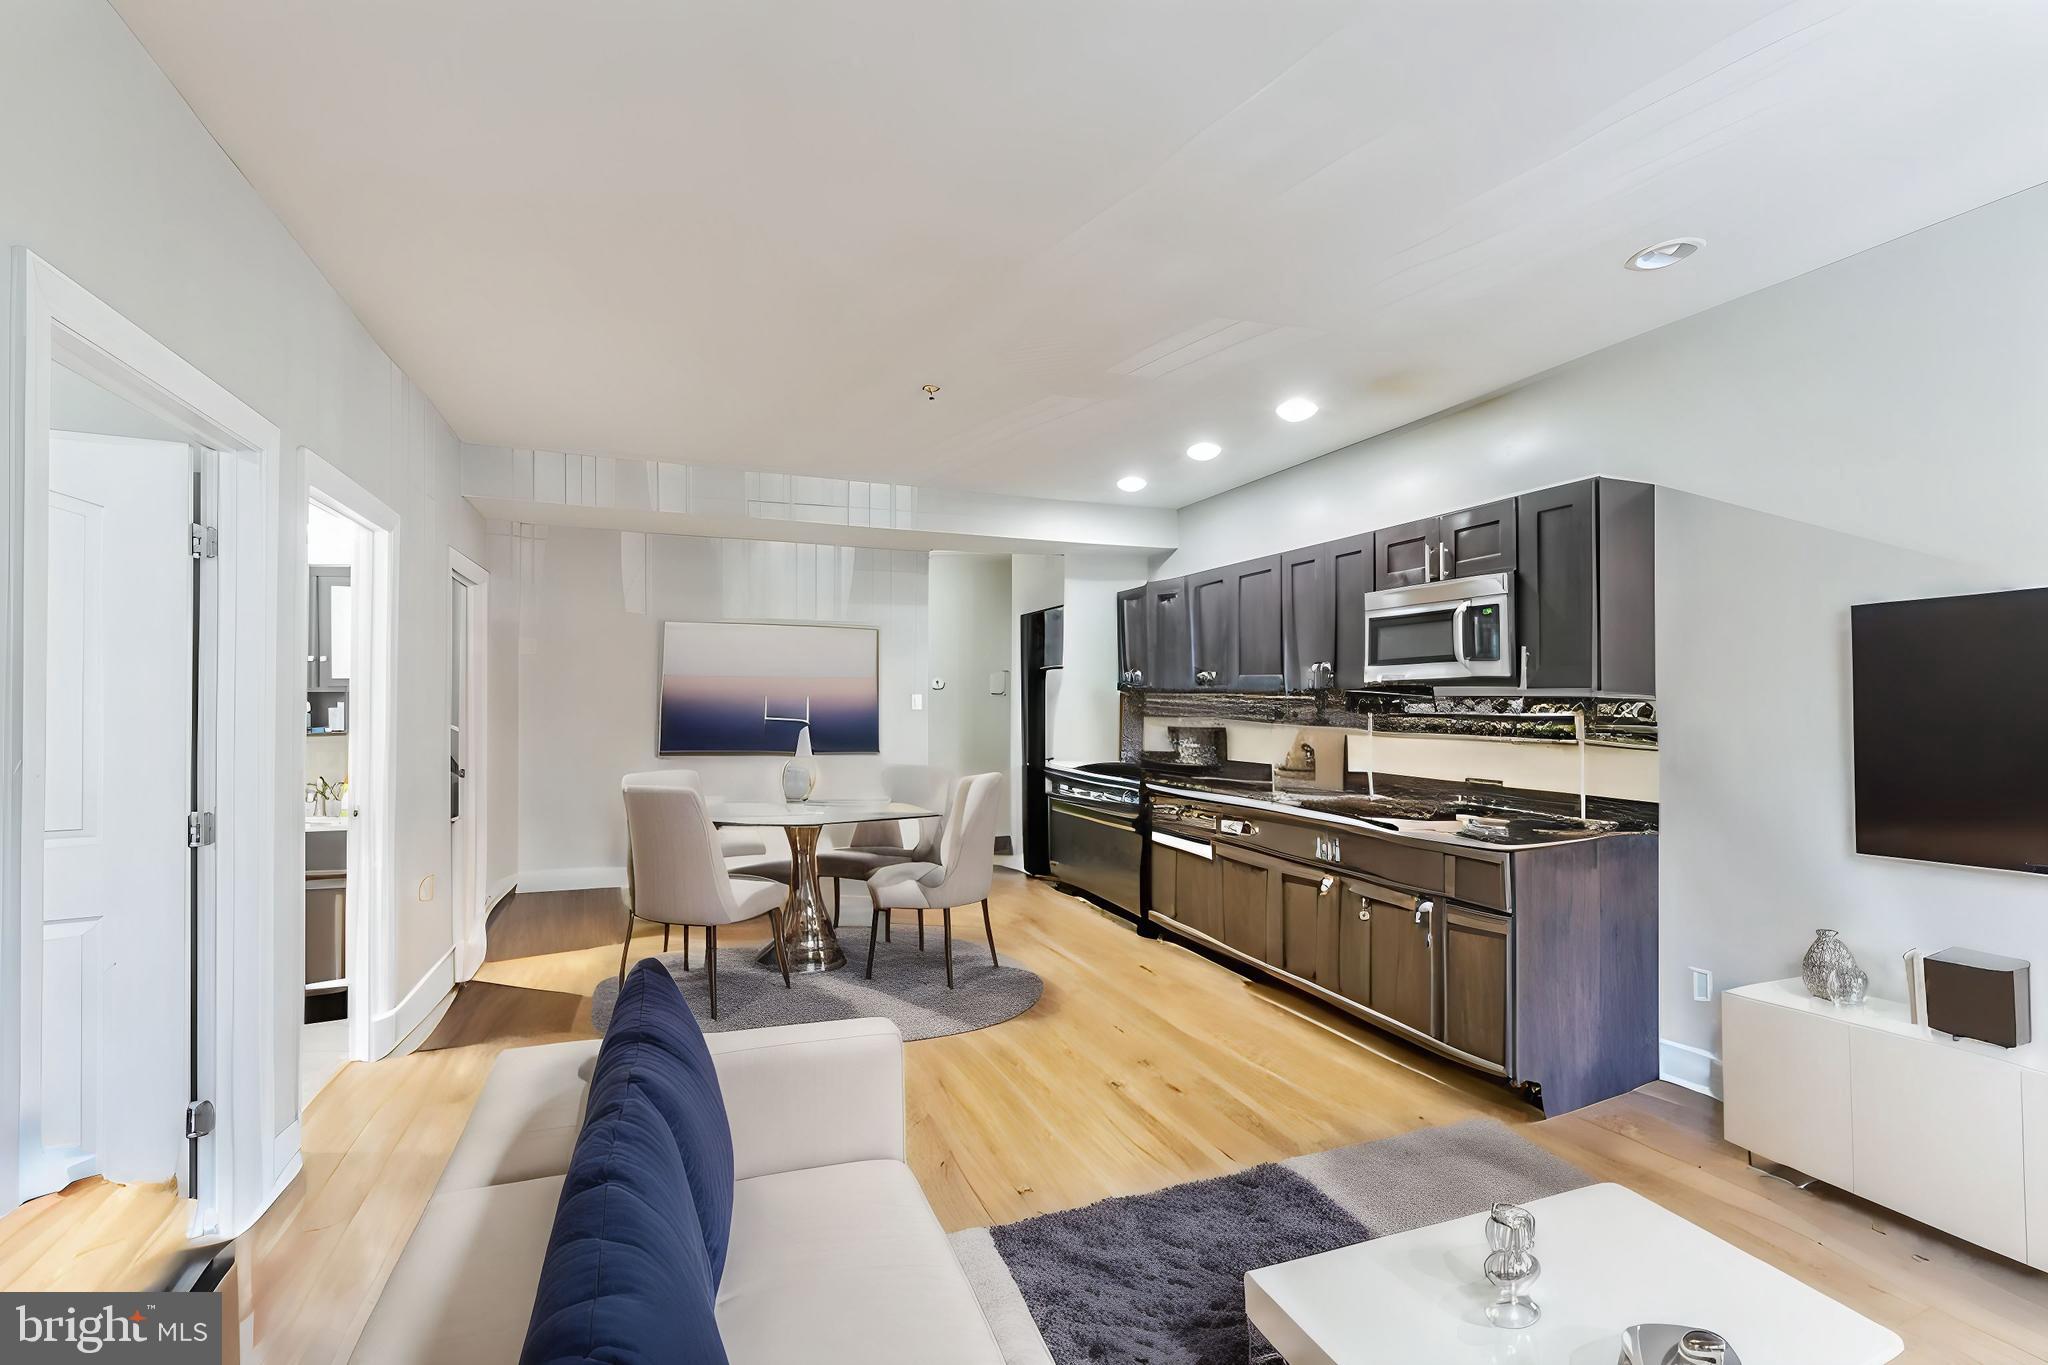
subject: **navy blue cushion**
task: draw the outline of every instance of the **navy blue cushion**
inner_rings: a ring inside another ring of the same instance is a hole
[[[656,959],[646,959],[633,968],[620,995],[593,1073],[593,1095],[598,1082],[620,1071],[631,1073],[639,1089],[670,1128],[688,1180],[684,1196],[694,1206],[715,1289],[722,1275],[729,1243],[735,1183],[734,1158],[730,1128],[712,1059],[698,1023],[668,971]]]
[[[520,1365],[564,1365],[568,1362],[601,1362],[605,1365],[729,1365],[714,1319],[714,1276],[688,1195],[686,1174],[671,1130],[630,1069],[621,1067],[593,1083],[588,1114],[576,1145],[548,1245]],[[490,1312],[490,1304],[477,1304],[473,1311]]]

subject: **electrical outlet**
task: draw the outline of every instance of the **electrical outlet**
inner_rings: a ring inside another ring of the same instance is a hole
[[[1694,967],[1689,969],[1692,977],[1693,1000],[1697,1002],[1711,1002],[1713,995],[1713,984],[1712,973],[1707,969]]]

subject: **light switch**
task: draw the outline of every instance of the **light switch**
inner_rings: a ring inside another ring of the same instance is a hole
[[[913,693],[910,700],[911,709],[915,712],[924,710],[924,698],[922,693]]]
[[[999,696],[1006,695],[1010,676],[1008,670],[998,670],[990,674],[989,685],[989,695]]]

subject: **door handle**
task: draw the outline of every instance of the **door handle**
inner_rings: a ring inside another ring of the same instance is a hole
[[[1321,878],[1318,895],[1321,896],[1328,895],[1332,889],[1334,884],[1334,878],[1329,876],[1325,876]]]
[[[1438,570],[1440,579],[1446,579],[1450,577],[1448,570],[1449,561],[1447,543],[1440,540],[1438,544]]]
[[[1218,828],[1222,833],[1240,836],[1248,836],[1256,833],[1256,826],[1250,822],[1242,820],[1225,818],[1218,822]]]
[[[1371,917],[1369,909],[1361,908],[1358,912],[1357,916],[1360,921],[1370,921]]]
[[[1521,667],[1520,688],[1525,691],[1529,689],[1530,661],[1531,652],[1529,647],[1525,645],[1520,648],[1520,661]]]
[[[1432,580],[1430,557],[1431,547],[1426,543],[1424,549],[1424,583],[1428,582]]]
[[[1433,901],[1424,900],[1418,903],[1415,913],[1415,924],[1422,925],[1428,916],[1428,926],[1425,931],[1425,947],[1433,947],[1433,915],[1435,908]]]
[[[1195,677],[1198,685],[1214,685],[1218,679],[1218,671],[1210,670],[1198,671]]]
[[[1462,667],[1469,667],[1469,661],[1465,648],[1466,622],[1470,606],[1470,602],[1460,602],[1454,609],[1452,619],[1454,660]]]

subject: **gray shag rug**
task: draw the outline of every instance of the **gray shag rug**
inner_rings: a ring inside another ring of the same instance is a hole
[[[919,952],[914,921],[896,924],[893,938],[877,945],[872,981],[862,976],[868,947],[867,927],[845,924],[836,931],[849,965],[832,972],[792,974],[788,990],[773,963],[759,963],[760,942],[720,948],[718,966],[719,1016],[711,1019],[702,930],[694,931],[690,966],[686,971],[681,950],[659,955],[706,1032],[867,1017],[886,1017],[896,1023],[907,1041],[964,1033],[1005,1022],[1028,1011],[1040,998],[1044,984],[1038,974],[1012,965],[992,966],[977,916],[971,921],[974,932],[961,934],[963,916],[955,913],[954,989],[947,988],[936,915],[927,929],[927,948]],[[619,992],[616,975],[609,975],[594,987],[590,1023],[602,1033],[608,1026]]]
[[[1481,1119],[1324,1152],[993,1228],[958,1232],[951,1240],[1010,1365],[1244,1365],[1274,1357],[1244,1316],[1243,1277],[1246,1271],[1482,1211],[1500,1200],[1524,1202],[1590,1184],[1589,1176],[1492,1120]]]

